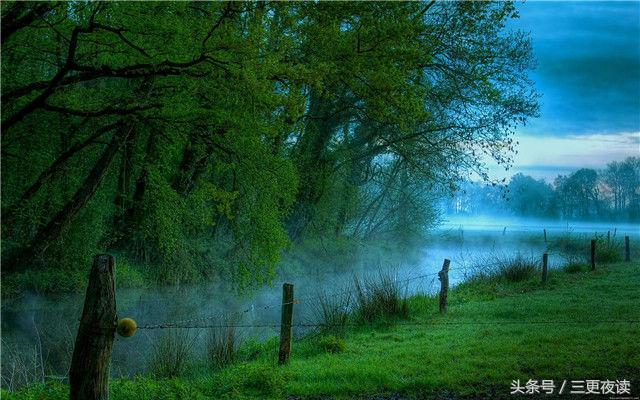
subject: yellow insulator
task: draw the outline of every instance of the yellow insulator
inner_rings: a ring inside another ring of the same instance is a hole
[[[117,328],[117,332],[120,336],[125,337],[130,337],[134,335],[137,329],[137,324],[133,319],[129,318],[123,318],[118,321]]]

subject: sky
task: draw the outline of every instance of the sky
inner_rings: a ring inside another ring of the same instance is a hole
[[[565,174],[582,167],[601,168],[608,162],[631,156],[640,156],[640,2],[612,1],[607,2],[585,1],[555,2],[547,1],[528,1],[517,5],[521,16],[511,24],[511,28],[529,32],[538,66],[530,75],[541,97],[540,117],[527,122],[526,126],[518,128],[519,152],[515,159],[515,168],[505,173],[500,167],[492,166],[491,171],[494,177],[507,177],[516,172],[521,172],[540,178],[551,180],[560,173]]]

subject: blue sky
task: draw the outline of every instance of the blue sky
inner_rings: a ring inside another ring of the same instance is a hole
[[[541,97],[541,116],[519,129],[520,153],[516,158],[515,172],[522,172],[546,179],[585,166],[600,168],[609,161],[634,155],[640,157],[640,1],[628,2],[614,2],[576,1],[568,2],[529,1],[517,4],[521,17],[513,22],[512,28],[530,32],[538,67],[530,74]],[[507,176],[498,168],[492,168],[495,176]]]

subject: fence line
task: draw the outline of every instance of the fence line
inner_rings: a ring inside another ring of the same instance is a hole
[[[588,325],[611,324],[640,324],[640,320],[601,320],[591,321],[577,320],[573,321],[569,320],[532,320],[528,321],[506,320],[496,320],[492,321],[398,321],[391,324],[394,326],[420,326],[427,325],[431,326],[446,325],[529,325],[539,325],[543,324],[562,325]],[[270,328],[275,329],[279,328],[283,325],[279,323],[273,323],[271,324],[225,324],[203,325],[170,326],[140,327],[137,329],[201,329],[224,328]],[[348,323],[342,324],[306,323],[297,323],[289,326],[300,328],[325,327],[353,327],[380,326],[375,324]]]
[[[211,315],[176,321],[174,322],[166,322],[150,325],[142,325],[137,327],[137,329],[161,329],[162,327],[171,328],[177,325],[210,320],[219,319],[226,316],[239,316],[257,310],[267,310],[280,307],[291,304],[298,304],[317,299],[317,296],[309,295],[310,296],[298,297],[291,303],[278,303],[261,306],[251,306],[242,310],[226,313],[220,312],[215,315]],[[460,262],[455,262],[459,265],[454,268],[450,268],[449,271],[469,271],[478,272],[481,268],[494,267],[503,265],[506,261],[496,261],[496,262],[477,264],[477,263],[467,266]],[[437,276],[439,272],[433,272],[412,277],[394,280],[393,283],[404,283],[428,277]],[[351,288],[324,294],[328,296],[339,296],[352,293]],[[559,252],[551,252],[547,251],[548,254],[554,254]]]
[[[231,312],[226,314],[221,312],[216,314],[171,322],[166,322],[155,324],[138,326],[137,329],[145,330],[176,328],[183,324],[218,319],[222,318],[226,316],[242,315],[255,310],[266,310],[276,308],[291,304],[298,304],[317,299],[317,295],[307,295],[309,296],[297,297],[292,303],[278,303],[255,307],[253,305],[243,310]],[[450,271],[472,271],[477,272],[482,268],[499,266],[505,263],[504,261],[490,262],[492,263],[474,264],[471,266],[466,266],[459,262],[457,267],[448,269]],[[429,277],[437,277],[440,271],[401,279],[396,279],[392,283],[404,283]],[[323,294],[327,296],[339,296],[353,293],[352,289],[347,289]]]
[[[303,303],[312,300],[316,300],[318,296],[310,295],[309,296],[299,297],[295,298],[293,302],[278,303],[257,307],[252,306],[240,311],[237,311],[226,314],[220,313],[213,315],[206,316],[172,322],[167,322],[150,325],[142,325],[137,327],[137,329],[152,329],[175,328],[179,325],[194,322],[210,320],[221,318],[228,315],[242,315],[254,310],[265,310],[275,308],[279,308],[286,305]],[[433,273],[423,274],[408,278],[394,280],[393,283],[403,283],[438,275],[438,271]],[[346,289],[344,290],[327,293],[324,295],[331,296],[338,296],[353,293],[352,289]],[[449,270],[461,270],[467,268],[453,268]]]
[[[288,305],[305,303],[306,302],[317,299],[317,295],[308,295],[310,296],[297,297],[291,302],[283,302],[257,307],[251,306],[241,311],[232,312],[227,314],[221,312],[217,314],[172,322],[167,322],[156,324],[140,325],[136,329],[145,330],[168,329],[193,328],[277,328],[281,325],[274,323],[268,324],[238,324],[222,325],[218,324],[214,325],[189,325],[192,323],[218,319],[231,315],[242,315],[254,310],[265,310],[282,307]],[[471,267],[460,266],[448,269],[448,271],[476,271],[480,268],[498,266],[505,262],[499,261],[498,262],[475,265]],[[441,272],[437,272],[424,274],[412,277],[394,280],[393,283],[404,283],[426,278],[436,276]],[[334,297],[353,293],[352,288],[343,290],[325,293],[326,296]],[[313,324],[297,325],[293,324],[294,328],[304,326],[308,327],[317,326],[324,326],[321,324]]]
[[[193,324],[221,317],[221,313],[179,321],[137,327],[135,321],[130,318],[123,318],[115,324],[117,317],[115,297],[115,261],[112,255],[102,254],[94,257],[85,298],[82,316],[75,343],[69,374],[71,399],[98,398],[108,398],[109,364],[116,332],[123,337],[133,336],[137,329],[149,330],[160,329],[252,328],[281,328],[280,339],[279,364],[285,364],[290,357],[293,328],[331,327],[376,326],[372,324],[359,324],[346,322],[337,324],[315,323],[293,323],[293,305],[317,298],[317,295],[295,299],[293,283],[283,284],[283,302],[259,307],[257,309],[281,308],[281,323],[261,324]],[[582,320],[548,320],[440,321],[431,319],[427,321],[399,321],[394,324],[402,326],[473,325],[503,326],[508,325],[562,325],[639,324],[640,320],[627,319],[586,321]],[[394,279],[391,283],[409,282],[437,275],[440,282],[439,305],[440,313],[445,314],[447,310],[447,295],[449,287],[450,259],[444,259],[444,263],[440,271],[402,279]],[[452,270],[478,271],[485,267],[504,265],[504,261],[497,260],[493,263],[486,263],[467,267],[462,263]],[[596,269],[596,241],[591,239],[591,271]],[[546,282],[546,263],[549,248],[543,256],[542,283]],[[629,239],[625,236],[625,260],[630,262]],[[330,293],[330,297],[342,293],[351,293],[351,289]],[[252,306],[235,314],[243,314],[257,308]]]

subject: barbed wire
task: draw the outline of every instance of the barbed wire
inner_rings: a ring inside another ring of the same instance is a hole
[[[229,318],[235,315],[242,315],[254,310],[266,310],[291,304],[298,304],[317,299],[317,295],[308,295],[310,296],[299,297],[288,303],[277,303],[258,307],[252,306],[240,311],[236,311],[225,315],[221,313],[202,317],[197,317],[189,319],[172,322],[167,322],[151,325],[144,325],[138,326],[138,329],[157,329],[177,327],[178,325],[209,320],[218,319],[225,317]],[[424,274],[417,276],[393,281],[393,283],[400,283],[407,282],[431,276],[437,275],[439,272]],[[352,293],[352,289],[345,289],[345,290],[327,293],[324,294],[327,296],[338,296]]]
[[[313,300],[317,300],[319,295],[329,296],[333,297],[353,294],[353,288],[348,288],[344,290],[331,292],[317,292],[316,294],[297,298],[291,302],[287,303],[278,303],[261,306],[256,306],[252,305],[242,310],[224,313],[220,312],[212,315],[202,316],[171,322],[166,322],[155,324],[140,325],[138,329],[147,329],[147,330],[185,327],[189,324],[225,318],[229,319],[235,316],[241,316],[252,311],[259,310],[267,310],[275,308],[280,308],[286,305],[304,303]],[[476,262],[472,262],[468,266],[463,262],[453,261],[457,266],[453,268],[449,268],[447,272],[456,271],[472,271],[472,273],[479,273],[484,268],[490,268],[499,267],[509,263],[509,260],[497,260],[493,262],[479,264]],[[406,278],[392,280],[391,284],[405,283],[430,277],[434,277],[429,285],[433,285],[436,276],[440,274],[442,270],[431,273],[428,273]],[[236,327],[270,327],[275,326],[272,324],[264,324],[260,325],[236,325]],[[551,251],[547,248],[545,252],[547,255],[561,254],[561,252]],[[213,327],[214,325],[207,325],[204,327]],[[200,326],[189,325],[189,327],[196,327]],[[353,279],[360,279],[356,275]],[[221,325],[216,325],[222,327]]]
[[[417,326],[428,325],[432,326],[445,325],[490,325],[494,326],[507,325],[589,325],[612,324],[640,324],[640,320],[598,320],[594,321],[576,320],[527,320],[523,321],[513,320],[471,321],[396,321],[392,326]],[[269,328],[276,329],[280,328],[284,325],[280,323],[265,323],[261,324],[218,324],[196,325],[168,325],[164,326],[160,325],[154,326],[138,327],[138,329],[209,329],[218,328],[222,329],[227,328]],[[342,328],[345,327],[356,327],[379,326],[375,324],[348,323],[340,324],[312,323],[295,323],[290,325],[286,324],[284,326],[295,328],[334,327]]]
[[[297,297],[293,302],[287,303],[278,303],[261,306],[251,306],[240,311],[236,311],[229,313],[217,313],[213,315],[204,316],[171,322],[166,322],[155,324],[138,326],[138,329],[155,329],[174,328],[193,323],[225,318],[229,318],[233,316],[240,316],[255,310],[267,310],[275,308],[280,308],[286,305],[304,303],[311,300],[317,300],[318,294],[301,297]],[[504,265],[507,261],[498,261],[494,262],[480,264],[474,263],[469,266],[456,262],[458,266],[453,268],[449,268],[448,272],[455,271],[469,271],[478,272],[480,268],[494,267]],[[401,283],[405,283],[429,277],[437,277],[441,271],[436,272],[400,279],[394,279],[391,283],[396,284]],[[326,293],[322,295],[334,297],[338,296],[349,295],[353,293],[353,288]],[[261,326],[250,326],[253,327],[263,327]],[[272,326],[268,324],[264,326]]]

